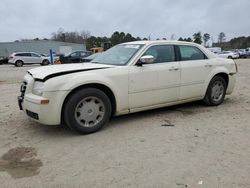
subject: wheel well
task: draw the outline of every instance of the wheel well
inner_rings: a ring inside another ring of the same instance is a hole
[[[19,59],[14,62],[17,63],[19,61],[23,63],[25,63],[21,60]]]
[[[77,92],[82,89],[87,88],[95,88],[100,90],[104,92],[109,98],[111,103],[112,109],[112,116],[116,111],[116,100],[114,95],[111,89],[108,87],[102,84],[92,83],[94,84],[88,84],[82,85],[72,90],[66,97],[63,103],[62,110],[61,109],[61,114],[63,114],[63,112],[64,106],[71,95]]]
[[[228,74],[224,73],[219,73],[217,74],[213,77],[218,76],[222,77],[225,81],[226,83],[226,86],[228,86],[229,78]]]

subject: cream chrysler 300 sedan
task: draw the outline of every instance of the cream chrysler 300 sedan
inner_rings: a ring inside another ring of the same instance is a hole
[[[71,128],[81,133],[91,133],[96,131],[103,127],[109,120],[112,115],[120,115],[198,100],[203,100],[205,104],[212,106],[220,105],[223,101],[226,94],[231,94],[234,88],[235,82],[235,75],[237,72],[237,67],[233,60],[220,58],[203,47],[194,43],[171,41],[138,41],[118,45],[105,52],[93,60],[89,63],[79,64],[55,65],[36,68],[28,71],[24,78],[24,81],[21,87],[21,94],[18,98],[19,106],[29,117],[40,123],[50,125],[56,125],[64,123]]]

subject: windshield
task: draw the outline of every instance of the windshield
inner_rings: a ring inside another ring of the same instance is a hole
[[[123,45],[119,45],[115,46],[94,59],[94,60],[90,62],[94,63],[106,64],[115,65],[126,65],[129,61],[143,45],[135,44],[121,44]]]

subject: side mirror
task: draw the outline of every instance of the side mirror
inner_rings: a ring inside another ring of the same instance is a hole
[[[153,57],[155,56],[149,55],[144,55],[146,56],[142,56],[140,59],[140,62],[143,64],[150,64],[154,63],[155,58]]]

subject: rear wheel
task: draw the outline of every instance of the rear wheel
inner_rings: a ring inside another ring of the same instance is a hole
[[[111,105],[109,97],[102,91],[98,89],[92,88],[86,88],[81,90],[80,90],[73,94],[69,98],[64,106],[63,117],[68,127],[79,132],[80,133],[87,134],[95,132],[102,128],[109,120],[111,115]]]
[[[233,57],[232,56],[228,56],[229,59],[233,59]]]
[[[214,106],[220,105],[224,100],[226,92],[226,83],[224,79],[220,76],[216,76],[211,80],[209,85],[205,96],[203,100],[207,105]]]
[[[15,66],[18,67],[22,67],[23,65],[23,61],[19,60],[18,59],[15,63]]]

